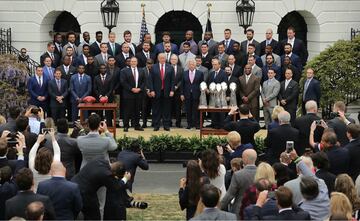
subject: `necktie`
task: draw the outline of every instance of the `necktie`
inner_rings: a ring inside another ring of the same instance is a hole
[[[173,65],[175,75],[176,77],[177,71],[177,66],[175,65]]]
[[[110,44],[112,45],[113,56],[114,54],[115,56],[116,51],[114,50],[116,50],[115,45],[115,43]]]
[[[169,53],[166,53],[166,57],[168,57],[166,59],[168,63],[169,61]]]
[[[49,67],[48,66],[48,71],[50,79],[54,78],[53,77],[52,69]]]
[[[107,55],[103,55],[104,64],[105,63],[107,63]]]
[[[79,83],[82,84],[83,77],[84,76],[80,75]]]
[[[226,40],[225,43],[226,50],[228,47],[228,42],[230,41]]]
[[[216,79],[218,72],[215,72],[214,77],[214,81]]]
[[[102,80],[102,84],[106,83],[105,82],[105,76],[103,75],[101,75]]]
[[[310,81],[311,80],[307,79],[304,87],[303,100],[305,100],[305,96],[309,85]]]
[[[57,85],[59,92],[61,89],[61,84],[60,80],[57,80]]]
[[[161,77],[160,75],[162,83],[161,90],[165,89],[164,88],[164,73],[165,75],[164,70],[164,64],[161,64],[161,68],[160,73]]]
[[[249,75],[246,75],[246,85],[248,83],[249,79]]]
[[[194,71],[190,71],[190,79],[191,85],[193,83],[194,79]]]
[[[64,69],[67,74],[69,70],[70,69],[66,66],[64,66]]]
[[[54,61],[54,56],[52,52],[50,55],[52,61],[53,59]]]
[[[41,88],[42,86],[42,81],[40,75],[39,77],[39,84]]]

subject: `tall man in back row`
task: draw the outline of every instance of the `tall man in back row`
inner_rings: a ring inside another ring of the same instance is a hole
[[[170,64],[166,64],[166,57],[165,53],[160,53],[158,56],[158,63],[154,64],[150,72],[149,87],[150,87],[151,95],[154,99],[152,109],[153,117],[153,121],[154,131],[158,131],[160,126],[160,120],[162,119],[164,130],[169,131],[171,123],[171,99],[174,95],[174,79],[175,77],[174,70]]]

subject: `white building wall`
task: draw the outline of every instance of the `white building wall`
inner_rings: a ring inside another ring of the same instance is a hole
[[[255,33],[255,39],[262,42],[266,28],[272,28],[276,34],[278,25],[283,17],[289,12],[296,10],[303,16],[308,26],[308,49],[311,58],[339,39],[350,39],[350,28],[360,28],[360,0],[343,0],[339,1],[331,0],[255,0],[256,8],[253,26]],[[30,56],[37,60],[42,52],[46,49],[46,42],[52,39],[49,34],[58,15],[65,10],[73,14],[77,19],[81,27],[81,31],[89,31],[93,42],[96,31],[100,30],[107,34],[107,29],[103,27],[100,12],[100,0],[0,0],[0,27],[5,28],[12,27],[13,45],[18,48],[24,47],[28,49]],[[118,33],[118,40],[121,41],[123,31],[128,29],[132,31],[134,43],[138,41],[139,37],[141,18],[140,6],[142,2],[146,4],[146,18],[149,32],[154,34],[155,26],[159,18],[165,13],[172,10],[183,10],[193,13],[198,19],[205,29],[207,14],[207,3],[212,2],[211,17],[215,40],[223,39],[223,32],[224,28],[232,29],[234,39],[241,41],[245,39],[242,28],[238,26],[235,8],[236,0],[149,0],[145,1],[125,0],[118,0],[120,7],[118,26],[112,30]],[[278,35],[274,34],[275,40]]]

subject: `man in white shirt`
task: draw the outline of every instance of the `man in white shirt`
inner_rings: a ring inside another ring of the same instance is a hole
[[[125,30],[127,31],[124,31],[123,38],[124,36],[124,43],[127,43],[130,49],[130,53],[134,56],[136,53],[136,46],[135,44],[131,42],[132,34],[129,30]]]
[[[190,51],[190,48],[191,46],[189,42],[184,42],[183,45],[183,53],[179,55],[180,65],[181,63],[181,65],[185,72],[186,71],[188,70],[188,66],[187,64],[188,60],[193,59],[195,59],[195,55]]]

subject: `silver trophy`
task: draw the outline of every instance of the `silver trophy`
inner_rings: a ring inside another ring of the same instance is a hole
[[[215,97],[215,108],[221,108],[222,103],[221,102],[221,84],[216,84]]]
[[[221,98],[221,107],[224,108],[228,108],[226,97],[227,88],[227,84],[226,82],[222,82],[221,85],[220,100]]]
[[[206,92],[207,86],[206,82],[202,82],[200,85],[201,94],[200,97],[199,108],[204,109],[202,108],[207,108],[207,101]]]
[[[209,108],[215,108],[216,92],[216,85],[213,81],[209,86],[210,95],[209,102]]]
[[[229,86],[231,94],[230,92],[230,107],[237,106],[236,92],[236,88],[237,86],[235,82],[231,82]]]

